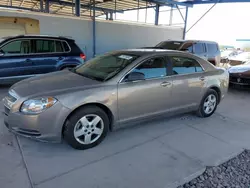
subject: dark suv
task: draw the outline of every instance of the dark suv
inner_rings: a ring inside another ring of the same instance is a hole
[[[85,56],[81,49],[76,45],[74,40],[69,38],[63,37],[56,37],[36,35],[19,35],[21,36],[8,37],[0,38],[0,83],[9,83],[33,76],[69,68],[72,68],[84,62]]]
[[[167,49],[174,50],[187,51],[203,58],[207,60],[213,64],[213,65],[218,66],[220,62],[221,56],[221,55],[218,44],[215,42],[210,41],[182,40],[183,41],[167,40],[169,41],[165,41],[161,42],[154,47],[154,48]]]

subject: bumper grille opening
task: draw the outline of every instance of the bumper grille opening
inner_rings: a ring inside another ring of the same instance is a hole
[[[12,130],[20,134],[28,136],[41,136],[41,133],[39,131],[27,129],[13,127]]]
[[[246,84],[250,84],[250,79],[248,78],[234,77],[230,76],[230,82],[239,83]]]

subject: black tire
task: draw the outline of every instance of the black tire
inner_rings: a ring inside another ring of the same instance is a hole
[[[71,146],[76,149],[81,150],[83,150],[91,148],[96,146],[101,143],[106,136],[109,129],[109,119],[106,113],[100,108],[96,106],[87,106],[78,110],[71,115],[67,120],[64,126],[63,136],[65,141]],[[88,114],[92,114],[97,115],[102,119],[104,126],[103,131],[101,135],[95,142],[88,144],[83,144],[78,141],[77,140],[74,135],[74,130],[77,123],[80,119]]]
[[[76,66],[68,66],[61,68],[61,70],[69,70],[75,67]]]
[[[219,98],[218,94],[215,90],[211,89],[209,89],[204,96],[200,104],[199,108],[197,112],[197,114],[199,117],[203,117],[204,118],[209,117],[214,113],[217,108]],[[214,95],[216,99],[216,103],[214,108],[210,113],[206,113],[204,109],[204,104],[208,96],[211,96],[209,95]]]

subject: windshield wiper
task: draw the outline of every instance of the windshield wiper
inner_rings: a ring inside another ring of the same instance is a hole
[[[104,81],[104,79],[99,78],[88,75],[78,73],[82,76],[93,80],[102,81]]]

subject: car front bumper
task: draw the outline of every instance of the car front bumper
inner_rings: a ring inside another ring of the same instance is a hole
[[[65,121],[70,112],[70,110],[62,105],[59,101],[55,105],[39,114],[33,115],[27,115],[22,113],[18,111],[13,111],[5,106],[3,114],[4,114],[4,123],[9,130],[14,133],[23,136],[42,141],[49,142],[59,142],[61,141],[62,133],[62,129]]]
[[[229,81],[230,84],[240,85],[245,86],[243,85],[249,86],[250,84],[250,77],[247,77],[240,74],[230,74]]]

